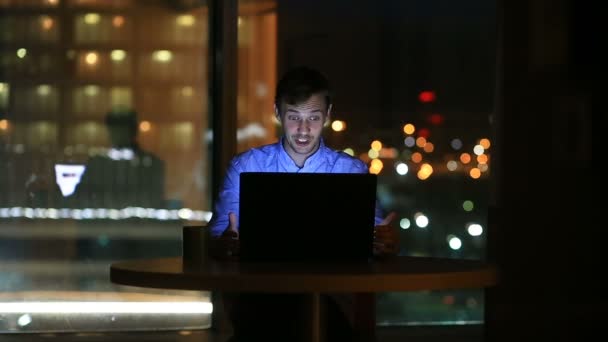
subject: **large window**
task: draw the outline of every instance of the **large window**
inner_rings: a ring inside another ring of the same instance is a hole
[[[207,9],[198,2],[181,1],[91,0],[13,0],[0,3],[0,230],[0,332],[157,329],[209,326],[211,309],[207,292],[151,290],[118,286],[109,283],[108,271],[110,262],[132,258],[175,256],[181,255],[181,228],[185,225],[202,225],[209,219],[209,175],[207,95]],[[142,304],[155,302],[158,314],[141,316]],[[194,305],[194,314],[183,315],[184,305]]]

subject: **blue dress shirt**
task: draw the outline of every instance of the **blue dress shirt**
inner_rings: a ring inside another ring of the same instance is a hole
[[[368,168],[364,162],[343,152],[333,150],[325,145],[322,139],[318,150],[306,159],[303,167],[298,167],[285,150],[281,141],[251,149],[236,156],[232,159],[226,173],[222,187],[220,191],[218,200],[215,206],[213,216],[209,223],[212,236],[219,236],[229,226],[229,213],[233,212],[239,217],[239,184],[241,172],[281,172],[304,173],[368,173]],[[377,204],[374,223],[379,224],[383,219],[382,209]]]

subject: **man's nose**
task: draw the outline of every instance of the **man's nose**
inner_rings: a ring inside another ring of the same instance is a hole
[[[306,132],[310,131],[309,124],[307,120],[302,120],[298,126],[298,131],[302,132],[302,131]]]

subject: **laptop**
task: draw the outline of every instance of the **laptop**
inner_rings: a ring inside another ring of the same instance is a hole
[[[55,176],[55,180],[60,190],[63,197],[69,196],[73,194],[83,175],[86,169],[86,165],[84,164],[56,163],[54,166]]]
[[[373,232],[375,216],[377,176],[373,174],[321,173],[288,173],[246,172],[240,174],[240,214],[239,218],[240,260],[247,261],[302,261],[307,262],[360,261],[369,261],[373,254]]]

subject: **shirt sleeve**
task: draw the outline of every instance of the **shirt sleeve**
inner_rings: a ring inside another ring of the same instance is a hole
[[[240,172],[238,168],[238,161],[234,158],[228,167],[213,213],[212,217],[208,225],[212,236],[215,237],[220,236],[229,225],[229,213],[235,213],[238,219],[239,212],[239,192]]]

